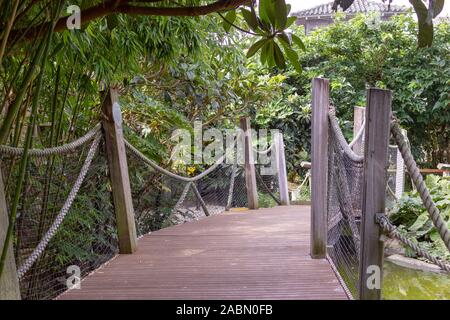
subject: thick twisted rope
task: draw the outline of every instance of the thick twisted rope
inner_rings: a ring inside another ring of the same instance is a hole
[[[450,232],[440,214],[440,212],[433,201],[424,181],[419,169],[412,155],[411,151],[407,142],[401,131],[401,129],[397,121],[395,120],[391,122],[391,132],[398,146],[400,152],[404,160],[407,169],[424,205],[428,212],[432,221],[448,250],[450,251]]]
[[[343,150],[352,161],[357,162],[362,162],[364,159],[364,157],[357,154],[353,151],[345,139],[345,138],[340,128],[338,121],[336,117],[334,108],[330,108],[329,111],[328,116],[329,114],[330,127],[332,130],[338,142]]]
[[[85,178],[94,156],[97,150],[102,137],[101,133],[97,132],[79,174],[77,179],[72,188],[64,204],[53,223],[37,246],[23,264],[18,268],[18,278],[21,279],[36,261],[46,248],[49,242],[57,232],[65,217],[70,209],[73,202]]]
[[[349,144],[349,147],[352,148],[353,146],[363,135],[365,127],[365,120],[364,120],[357,134]]]
[[[272,151],[275,145],[272,143],[268,148],[264,150],[260,150],[253,148],[252,148],[254,152],[255,152],[262,155],[267,154],[271,151]]]
[[[221,156],[213,165],[199,175],[192,177],[186,177],[175,174],[159,166],[154,162],[148,158],[143,154],[129,142],[124,138],[125,145],[134,155],[140,159],[146,164],[156,170],[174,179],[186,182],[194,182],[199,180],[207,175],[213,171],[221,164],[222,164],[225,158],[225,155]]]
[[[432,255],[425,251],[416,244],[400,233],[395,226],[391,224],[388,217],[384,214],[378,214],[376,217],[376,221],[380,226],[384,233],[386,233],[389,237],[397,239],[412,249],[421,256],[425,258],[433,263],[437,265],[443,270],[450,273],[450,265],[446,264]]]
[[[97,135],[101,128],[100,122],[92,129],[83,136],[78,139],[67,144],[55,147],[42,149],[30,149],[28,152],[28,156],[35,157],[45,157],[53,155],[62,155],[74,152],[77,148],[93,139]],[[21,156],[24,152],[24,148],[18,148],[4,145],[0,145],[0,154],[4,154],[12,156]]]

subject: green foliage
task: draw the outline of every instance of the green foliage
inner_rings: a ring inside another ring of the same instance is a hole
[[[268,193],[258,192],[258,199],[259,207],[262,208],[269,208],[277,206],[277,203]]]
[[[304,46],[301,39],[297,36],[292,35],[290,28],[296,20],[295,16],[288,16],[290,12],[290,5],[286,5],[285,0],[260,0],[257,11],[252,4],[249,9],[243,7],[239,9],[240,13],[238,20],[235,10],[229,11],[225,17],[221,15],[224,20],[224,30],[229,31],[232,25],[249,34],[256,38],[247,51],[247,57],[250,58],[260,51],[260,60],[262,64],[272,68],[276,67],[280,69],[286,69],[286,58],[297,72],[301,72],[301,67],[296,47],[304,50]],[[242,25],[244,29],[241,28],[235,24]]]
[[[440,237],[430,218],[428,213],[423,205],[417,190],[412,191],[404,194],[394,206],[391,211],[390,220],[402,230],[417,241],[420,246],[437,256],[442,257],[450,261],[450,254]],[[440,211],[441,216],[450,228],[450,177],[444,177],[433,175],[428,175],[425,181],[433,200]]]
[[[450,30],[448,23],[441,23],[435,26],[435,35],[433,45],[427,48],[417,48],[415,41],[416,23],[409,15],[394,16],[390,20],[372,24],[376,17],[360,15],[346,22],[341,15],[337,15],[335,23],[312,32],[303,39],[307,50],[299,54],[303,72],[299,74],[292,72],[284,73],[287,77],[285,83],[286,93],[293,92],[301,97],[301,104],[305,108],[310,102],[311,78],[321,76],[329,78],[331,83],[331,99],[348,139],[351,135],[351,125],[353,118],[353,106],[365,106],[366,88],[374,86],[393,90],[393,111],[403,127],[407,130],[413,153],[420,165],[435,167],[437,163],[450,161],[447,154],[450,147],[450,96],[449,92],[450,64],[447,58],[449,54]],[[302,33],[303,29],[294,29],[295,34]],[[307,132],[300,125],[297,132]],[[302,150],[309,150],[309,146],[303,146]]]

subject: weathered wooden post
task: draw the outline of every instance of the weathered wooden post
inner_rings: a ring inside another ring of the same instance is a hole
[[[287,176],[285,156],[285,150],[284,141],[282,133],[278,133],[275,137],[276,162],[277,166],[277,173],[281,205],[289,205],[289,193],[287,180]]]
[[[312,177],[311,184],[311,198],[312,202],[311,213],[311,258],[326,258],[327,228],[327,187],[328,165],[328,133],[329,87],[329,79],[315,78],[312,81],[312,117],[311,150],[311,173]]]
[[[112,88],[101,93],[102,101],[102,121],[106,143],[106,148],[113,196],[114,208],[116,216],[119,242],[119,248],[121,254],[133,253],[136,249],[136,245],[137,241],[133,207],[126,155],[122,127],[122,118],[116,89]]]
[[[362,206],[361,239],[359,291],[360,299],[368,299],[373,300],[381,298],[381,288],[383,268],[383,253],[384,245],[380,238],[380,229],[375,220],[378,213],[384,213],[385,209],[385,202],[388,159],[388,151],[390,132],[391,109],[392,91],[372,88],[367,91],[367,102],[365,126],[364,171]]]
[[[354,119],[353,134],[353,138],[355,139],[359,132],[364,122],[365,116],[365,108],[363,107],[355,106],[354,109]],[[359,155],[363,155],[363,145],[364,141],[363,140],[361,136],[353,145],[352,150]]]
[[[258,209],[259,205],[258,201],[258,197],[256,181],[256,177],[254,157],[253,152],[252,139],[252,135],[249,117],[240,117],[240,126],[243,132],[244,157],[245,175],[245,179],[247,195],[249,209]]]
[[[12,242],[11,241],[7,244],[8,246],[8,254],[7,252],[4,268],[2,274],[0,278],[0,300],[17,300],[21,298],[20,294],[20,290],[16,267],[13,250]],[[0,246],[0,252],[2,251],[5,244],[5,240],[8,227],[9,223],[9,219],[6,201],[5,192],[2,174],[0,170]]]

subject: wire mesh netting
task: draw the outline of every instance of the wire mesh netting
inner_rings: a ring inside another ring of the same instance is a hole
[[[331,109],[329,127],[328,180],[328,232],[327,249],[328,255],[345,285],[348,293],[353,297],[359,297],[358,291],[360,250],[360,228],[362,212],[363,169],[364,165],[364,143],[362,143],[355,154],[345,140],[333,111]],[[396,200],[396,193],[401,195],[403,180],[403,162],[399,157],[397,146],[389,146],[386,196],[388,207]],[[364,130],[358,139],[364,142]]]
[[[166,174],[150,166],[128,149],[127,156],[137,231],[139,236],[170,226],[197,219],[208,215],[212,215],[224,212],[227,206],[232,180],[233,165],[224,163],[220,164],[210,173],[195,181],[184,181]],[[233,196],[239,191],[241,182],[240,173],[237,169],[234,185]],[[236,195],[231,201],[232,206],[242,203]],[[196,194],[197,190],[200,196]]]
[[[243,155],[237,155],[239,152],[236,144],[232,150],[227,149],[227,153],[223,160],[213,164],[207,169],[207,173],[200,173],[201,178],[181,176],[162,168],[144,155],[130,143],[126,141],[129,172],[135,215],[137,231],[139,236],[170,226],[194,220],[209,215],[221,213],[231,208],[244,207],[248,206],[244,167],[237,159]],[[257,175],[257,183],[260,207],[271,207],[279,203],[279,192],[277,172],[273,170],[270,160],[274,160],[269,149],[260,157],[264,163],[256,165]],[[136,138],[137,134],[130,128],[126,132]]]
[[[358,297],[359,259],[360,235],[359,230],[361,217],[362,195],[363,163],[362,159],[356,159],[349,155],[350,149],[345,148],[339,140],[343,137],[340,132],[336,132],[337,127],[333,127],[330,123],[329,136],[328,185],[328,223],[327,250],[328,254],[349,292],[354,297]]]
[[[280,200],[280,193],[277,172],[270,170],[270,166],[262,164],[256,164],[255,166],[257,187],[258,193],[259,207],[264,208],[269,207],[273,207],[281,203]]]
[[[68,266],[77,266],[83,277],[117,254],[117,237],[114,216],[103,141],[88,170],[87,174],[73,203],[59,228],[37,259],[20,279],[21,295],[23,299],[52,299],[67,289]],[[17,268],[21,267],[39,244],[55,220],[75,183],[86,158],[91,143],[86,143],[65,154],[61,155],[57,154],[41,157],[31,156],[28,161],[24,186],[20,198],[14,232],[13,245]],[[5,186],[7,203],[11,205],[19,170],[20,156],[1,154],[2,172]]]

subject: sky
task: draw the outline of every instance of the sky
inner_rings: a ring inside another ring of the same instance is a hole
[[[310,8],[323,4],[328,3],[334,1],[332,0],[286,0],[286,3],[291,4],[292,7],[291,12],[295,12],[301,10]],[[439,17],[448,16],[450,16],[450,0],[446,0],[444,5],[444,9],[442,11],[439,15]],[[393,0],[392,4],[395,5],[401,5],[409,7],[411,7],[411,5],[408,0]],[[369,1],[382,2],[381,0],[380,0],[371,0]]]

